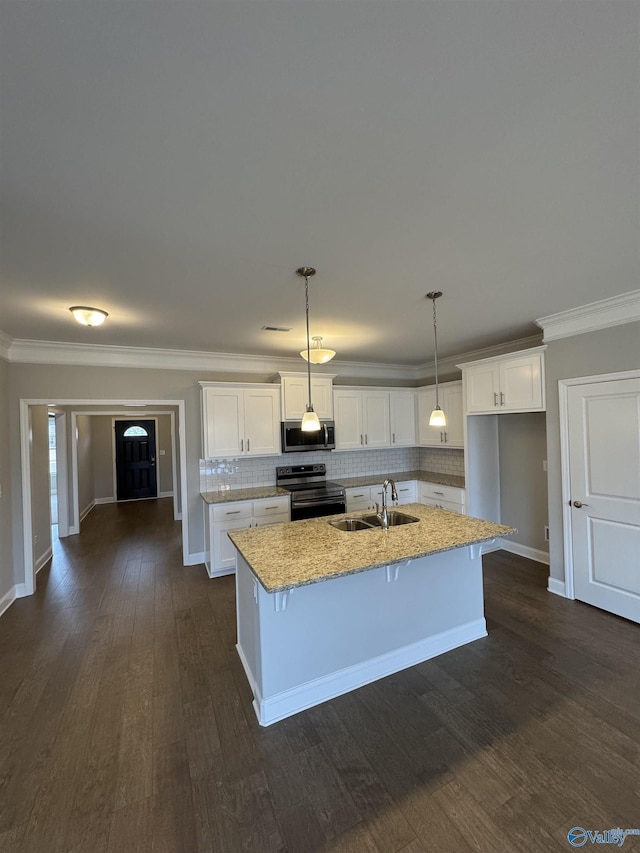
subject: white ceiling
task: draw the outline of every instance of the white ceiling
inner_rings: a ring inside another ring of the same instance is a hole
[[[636,289],[639,281],[640,186],[639,3],[625,0],[388,0],[269,0],[113,2],[102,0],[0,0],[2,239],[0,329],[14,338],[288,356],[304,344],[304,288],[294,269],[303,264],[318,268],[311,285],[311,329],[346,360],[410,365],[427,361],[433,354],[429,289],[445,292],[438,304],[439,341],[443,357],[534,334],[536,318]],[[97,305],[111,314],[104,328],[77,327],[66,308],[75,303]],[[288,335],[261,331],[263,324],[292,326]]]

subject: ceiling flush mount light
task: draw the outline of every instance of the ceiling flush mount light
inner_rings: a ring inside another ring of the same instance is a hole
[[[314,347],[309,350],[303,350],[300,354],[305,360],[309,360],[315,364],[322,364],[331,360],[336,354],[336,352],[330,349],[322,348],[322,342],[323,338],[320,336],[315,336],[311,339],[315,342]]]
[[[97,308],[86,306],[72,306],[69,309],[72,314],[77,321],[79,323],[86,326],[98,326],[103,324],[108,315],[107,312]]]
[[[311,355],[309,325],[309,310],[308,279],[316,274],[316,270],[311,267],[301,267],[296,270],[297,275],[303,277],[305,282],[306,314],[306,334],[307,348],[306,352],[307,366],[308,390],[308,403],[301,424],[302,431],[319,431],[321,426],[319,419],[313,408],[311,397]]]
[[[435,354],[434,358],[435,362],[435,368],[436,404],[430,416],[429,425],[436,427],[443,427],[447,425],[445,414],[440,407],[439,402],[438,375],[438,356],[437,333],[436,306],[436,299],[442,296],[442,292],[436,291],[426,293],[426,298],[432,300],[433,304],[433,322],[434,334]]]

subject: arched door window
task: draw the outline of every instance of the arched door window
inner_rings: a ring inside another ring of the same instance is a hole
[[[136,425],[135,426],[131,426],[126,429],[123,435],[125,437],[147,437],[148,435],[147,430],[140,426]]]

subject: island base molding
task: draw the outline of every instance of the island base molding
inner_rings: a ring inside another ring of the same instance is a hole
[[[487,636],[485,619],[482,618],[386,654],[365,662],[319,678],[265,699],[261,695],[252,672],[240,646],[236,647],[254,696],[253,707],[260,725],[268,726],[348,692],[476,640]]]

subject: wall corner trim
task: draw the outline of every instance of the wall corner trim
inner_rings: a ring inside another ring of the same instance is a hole
[[[546,342],[627,323],[640,321],[640,289],[544,317],[536,320],[536,324],[543,329],[543,341]]]

